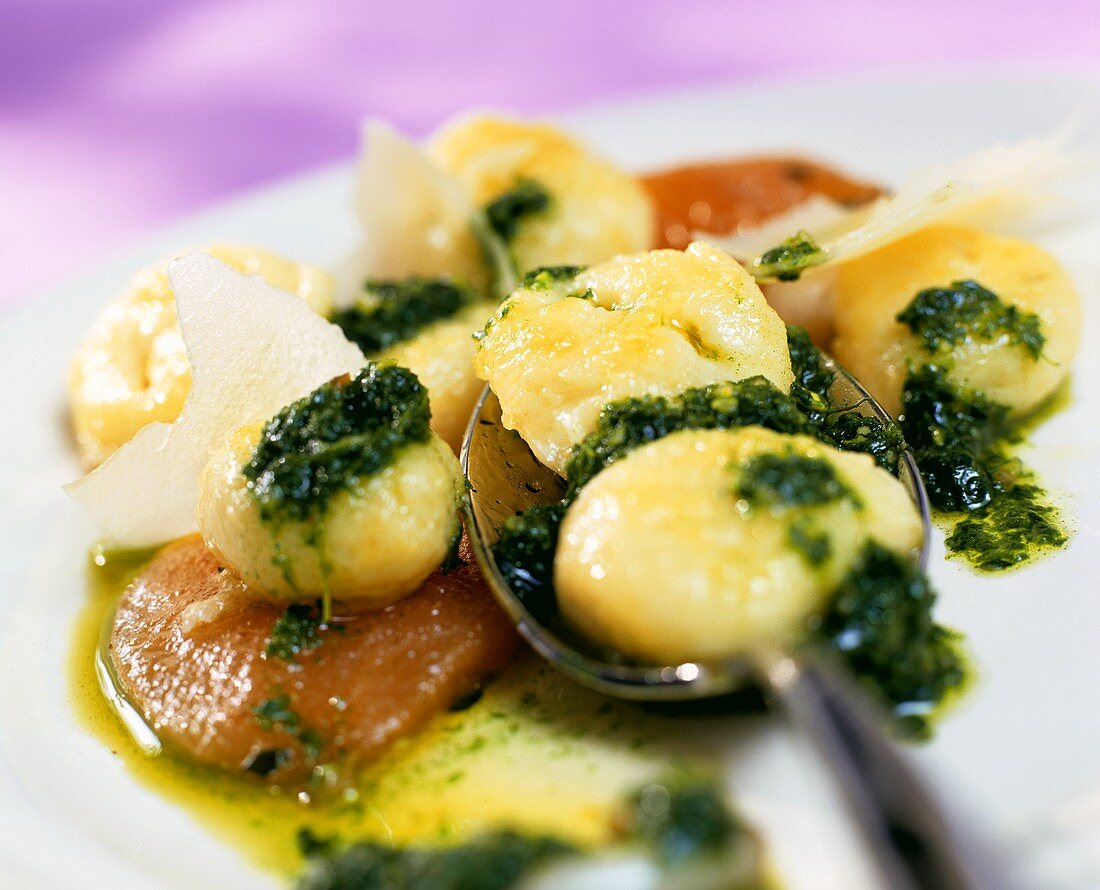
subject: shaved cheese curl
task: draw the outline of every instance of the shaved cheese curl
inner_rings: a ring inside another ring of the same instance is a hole
[[[487,287],[489,271],[480,241],[472,228],[481,214],[463,185],[436,165],[419,146],[401,136],[386,123],[372,119],[363,128],[363,148],[358,171],[356,210],[362,233],[362,244],[345,265],[337,299],[339,306],[350,305],[360,293],[364,278],[399,279],[414,275],[430,278],[449,277],[465,281],[481,291]]]
[[[337,376],[358,371],[366,361],[358,348],[346,340],[341,330],[316,314],[301,300],[270,285],[258,276],[245,276],[202,252],[193,252],[170,263],[169,278],[177,299],[177,312],[193,375],[192,388],[179,418],[173,424],[150,423],[100,467],[65,488],[99,524],[108,545],[124,548],[152,547],[197,531],[196,510],[199,475],[214,448],[242,424],[269,419],[283,407]]]
[[[950,164],[933,166],[914,172],[894,194],[858,208],[846,209],[821,198],[813,198],[768,221],[754,230],[740,231],[721,238],[707,233],[706,239],[741,260],[754,260],[749,267],[759,264],[759,256],[802,230],[812,236],[826,258],[816,269],[852,260],[892,243],[920,229],[945,222],[974,224],[995,229],[1012,223],[1022,212],[1033,212],[1051,182],[1086,167],[1085,160],[1065,151],[1069,131],[1047,137],[993,146]]]

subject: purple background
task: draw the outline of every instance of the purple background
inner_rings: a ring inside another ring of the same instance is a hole
[[[492,105],[527,112],[551,111],[579,103],[681,88],[819,73],[900,71],[1002,65],[1100,70],[1100,4],[1095,0],[1048,0],[1015,4],[999,0],[928,0],[908,6],[883,0],[777,0],[762,3],[545,0],[535,3],[453,0],[449,3],[261,0],[228,3],[211,0],[0,0],[0,307],[15,304],[170,219],[262,182],[348,156],[355,150],[358,120],[367,113],[385,116],[412,133],[423,134],[450,114],[472,105]]]

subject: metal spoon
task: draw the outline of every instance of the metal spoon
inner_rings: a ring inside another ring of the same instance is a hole
[[[606,695],[638,701],[679,701],[711,697],[754,686],[785,709],[794,725],[813,740],[832,769],[875,856],[886,885],[892,888],[974,888],[995,886],[991,878],[978,876],[973,856],[962,856],[934,799],[895,745],[883,734],[879,717],[845,676],[828,661],[799,652],[755,651],[728,660],[647,666],[626,665],[607,660],[598,650],[564,638],[538,621],[509,586],[496,563],[492,549],[507,518],[529,507],[559,500],[565,489],[563,480],[538,462],[519,435],[503,426],[498,399],[487,386],[471,417],[460,460],[471,487],[466,513],[468,531],[478,562],[494,595],[533,649],[569,678]],[[836,376],[832,394],[837,403],[888,421],[888,416],[855,379],[834,364]],[[925,540],[914,558],[923,566],[930,528],[928,500],[911,455],[904,454],[900,475],[923,519]]]

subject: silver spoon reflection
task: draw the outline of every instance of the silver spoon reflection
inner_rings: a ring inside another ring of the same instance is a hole
[[[498,399],[487,387],[473,412],[460,457],[471,489],[466,511],[468,534],[488,585],[531,647],[570,679],[609,696],[638,701],[682,701],[714,697],[747,688],[761,688],[768,699],[786,709],[793,723],[817,744],[833,770],[876,856],[886,886],[904,888],[948,888],[985,886],[963,862],[927,789],[881,730],[879,716],[832,663],[804,652],[754,651],[723,660],[661,665],[622,664],[570,634],[569,640],[540,622],[510,587],[495,561],[493,550],[507,518],[530,507],[559,501],[565,490],[564,480],[538,462],[520,435],[503,427]],[[831,394],[835,402],[887,422],[890,418],[859,383],[836,364],[828,363],[836,375]],[[930,534],[930,517],[927,497],[913,458],[904,453],[899,474],[921,516],[924,528],[923,544],[913,557],[923,568]]]

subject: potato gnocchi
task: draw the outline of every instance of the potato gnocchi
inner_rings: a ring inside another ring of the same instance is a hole
[[[563,615],[591,639],[625,654],[663,664],[726,657],[758,646],[793,644],[806,635],[807,621],[820,612],[869,539],[905,557],[921,544],[921,520],[903,485],[866,455],[839,451],[806,436],[788,436],[755,426],[733,431],[680,431],[638,450],[604,470],[585,486],[564,517],[554,564],[554,583]],[[746,492],[753,479],[754,460],[763,456],[800,460],[835,473],[837,496],[794,493],[803,503],[755,502]]]
[[[465,185],[478,207],[484,207],[525,180],[539,184],[549,193],[549,207],[523,218],[508,245],[518,273],[537,267],[562,264],[581,265],[603,261],[620,254],[639,252],[652,246],[656,222],[653,202],[638,180],[591,154],[573,140],[549,126],[491,117],[472,117],[453,122],[434,137],[429,151],[439,164]]]
[[[315,600],[329,594],[337,602],[354,609],[381,608],[415,591],[444,560],[460,532],[457,507],[463,489],[461,472],[453,452],[438,436],[405,446],[393,463],[332,498],[320,529],[313,520],[273,525],[261,518],[261,510],[242,472],[260,440],[262,423],[240,427],[212,457],[199,480],[198,525],[206,544],[249,585],[255,595],[278,601]]]
[[[624,257],[552,280],[550,271],[515,293],[488,324],[474,360],[478,375],[489,383],[501,402],[505,425],[518,431],[541,462],[561,473],[573,444],[591,431],[604,405],[627,396],[673,394],[689,387],[762,375],[784,391],[793,381],[785,328],[745,269],[726,254],[697,242],[684,251],[661,250]]]
[[[957,226],[932,226],[839,267],[836,285],[836,336],[832,350],[837,359],[857,376],[891,414],[899,413],[902,387],[911,365],[943,361],[954,384],[979,393],[1021,415],[1036,407],[1053,392],[1065,377],[1080,343],[1081,301],[1068,275],[1053,257],[1031,243]],[[924,288],[946,287],[959,280],[973,280],[998,296],[1006,304],[1038,316],[1043,345],[1037,356],[1020,346],[1013,346],[1002,332],[991,338],[969,336],[941,356],[928,351],[898,316]]]

